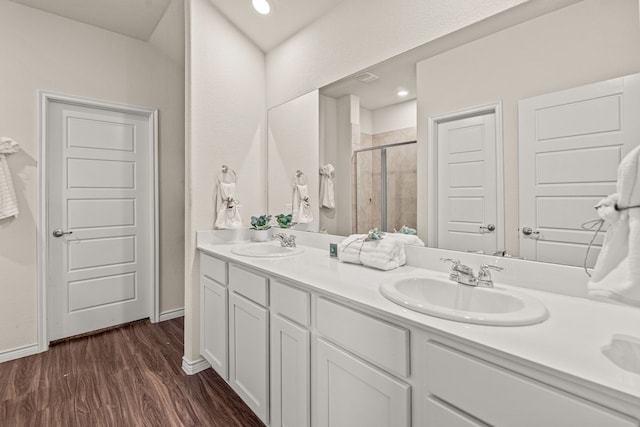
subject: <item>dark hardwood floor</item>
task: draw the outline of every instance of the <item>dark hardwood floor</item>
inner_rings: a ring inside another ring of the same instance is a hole
[[[211,369],[189,376],[181,370],[183,350],[183,319],[176,319],[155,324],[145,321],[136,323],[90,336],[63,342],[51,346],[48,352],[0,364],[0,427],[25,426],[218,426],[222,427],[243,426],[264,426],[261,422],[220,377]]]

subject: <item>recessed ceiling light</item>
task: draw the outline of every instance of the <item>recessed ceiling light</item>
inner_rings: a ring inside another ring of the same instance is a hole
[[[252,4],[255,10],[259,13],[263,15],[267,15],[269,14],[271,10],[271,6],[268,0],[252,0]]]
[[[397,95],[401,97],[407,96],[409,93],[408,91],[404,89],[400,89],[399,91],[398,89]]]

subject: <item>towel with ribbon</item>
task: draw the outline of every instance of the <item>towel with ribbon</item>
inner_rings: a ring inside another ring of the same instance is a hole
[[[313,222],[313,215],[312,215],[308,192],[308,186],[305,184],[294,184],[293,189],[293,204],[292,219],[294,223],[305,224]]]
[[[7,155],[15,153],[19,150],[19,144],[11,138],[5,137],[0,137],[0,219],[3,219],[13,217],[18,217],[19,212],[17,199],[11,175],[6,158]]]
[[[338,258],[343,262],[363,265],[382,270],[391,270],[406,264],[406,255],[404,249],[404,243],[399,239],[389,237],[389,234],[382,233],[375,229],[366,234],[357,234],[351,235],[344,239],[339,245]]]
[[[321,207],[332,209],[335,208],[335,198],[333,178],[334,168],[330,163],[320,167],[320,174],[321,178],[320,185],[320,203]]]
[[[219,229],[225,229],[242,228],[242,220],[239,213],[238,206],[238,200],[235,199],[235,193],[236,183],[226,183],[218,180],[217,184],[216,203],[216,210],[217,214],[214,226]]]
[[[640,306],[640,145],[630,152],[622,161],[618,169],[617,192],[601,201],[595,206],[602,221],[600,225],[609,224],[603,245],[598,257],[593,274],[588,284],[589,296],[598,299],[604,299],[630,305]]]

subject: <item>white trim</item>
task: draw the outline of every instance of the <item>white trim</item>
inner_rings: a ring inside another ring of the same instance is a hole
[[[37,343],[2,351],[0,353],[0,363],[6,362],[12,360],[33,355],[41,352],[39,345]]]
[[[211,365],[205,359],[201,357],[194,361],[190,361],[185,357],[183,357],[182,362],[182,367],[183,371],[189,375],[193,375],[205,370],[211,367]]]
[[[496,236],[498,249],[504,249],[505,244],[504,203],[504,160],[502,102],[490,103],[429,117],[428,122],[428,171],[427,246],[437,247],[437,210],[438,196],[437,192],[438,160],[437,143],[438,125],[445,122],[490,113],[495,114],[496,138],[496,205],[497,209],[496,224]]]
[[[48,213],[47,209],[48,189],[46,184],[47,168],[46,141],[48,104],[52,102],[58,102],[148,116],[150,125],[150,135],[152,142],[150,177],[153,183],[151,206],[153,213],[153,233],[151,249],[152,253],[150,258],[153,263],[151,275],[152,279],[151,305],[148,312],[152,322],[156,322],[160,319],[159,308],[159,216],[158,157],[158,110],[125,104],[82,97],[64,95],[45,91],[38,91],[39,106],[38,129],[38,199],[37,216],[38,220],[37,241],[37,299],[38,309],[37,332],[37,346],[38,352],[47,351],[49,342],[48,319],[48,296],[47,292],[48,264],[47,246],[48,236]]]
[[[184,308],[178,308],[180,309],[175,309],[162,312],[159,316],[159,322],[161,322],[177,318],[184,317]]]

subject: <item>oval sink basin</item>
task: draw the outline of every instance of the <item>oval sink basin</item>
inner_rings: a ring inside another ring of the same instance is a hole
[[[426,314],[451,320],[469,323],[499,326],[517,326],[528,325],[542,322],[548,318],[548,311],[541,301],[529,295],[502,288],[482,288],[458,284],[449,281],[423,277],[385,279],[380,285],[379,290],[382,295],[393,302],[406,308]]]
[[[292,256],[300,254],[304,252],[304,249],[300,247],[282,247],[279,242],[268,242],[264,243],[255,243],[238,246],[232,249],[231,252],[238,255],[251,257],[270,258],[275,258]]]

